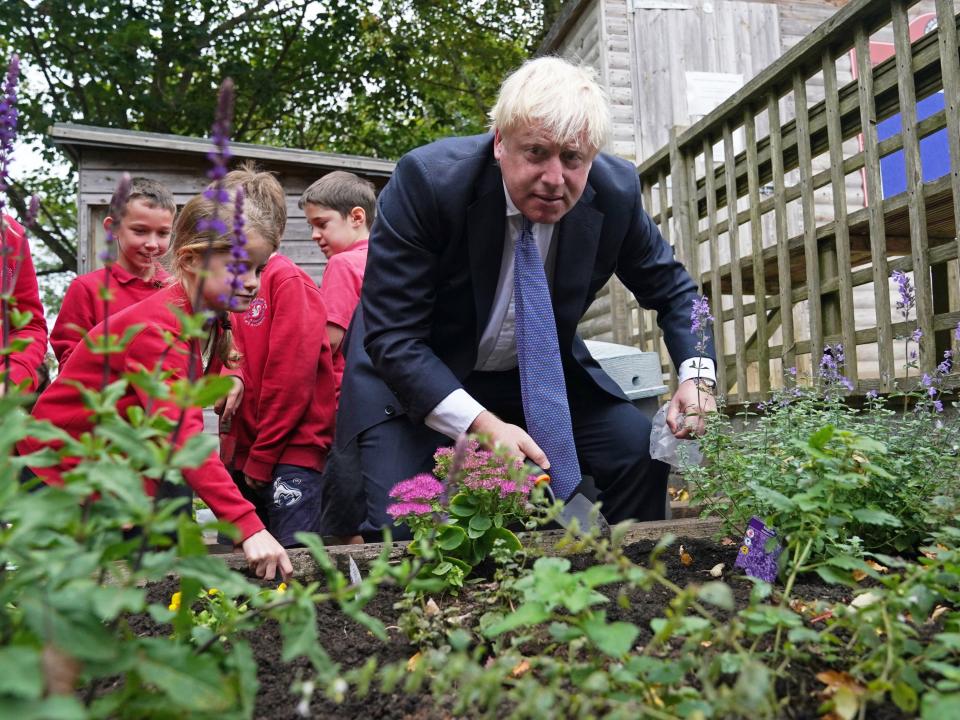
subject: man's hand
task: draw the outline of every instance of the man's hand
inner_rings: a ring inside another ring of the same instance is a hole
[[[215,413],[221,417],[220,430],[223,432],[229,432],[232,422],[232,418],[238,409],[243,397],[244,389],[244,383],[238,376],[229,376],[233,381],[233,386],[226,396],[222,397],[215,403],[214,408]]]
[[[715,412],[717,408],[715,397],[712,393],[697,387],[697,378],[690,378],[679,385],[670,402],[667,413],[666,422],[676,438],[685,439],[703,434],[705,430],[704,418],[707,413]]]
[[[522,458],[526,458],[544,470],[549,469],[550,463],[543,451],[529,435],[521,428],[515,425],[506,423],[492,413],[485,410],[478,415],[469,428],[467,432],[486,435],[494,445],[505,447],[512,455]]]

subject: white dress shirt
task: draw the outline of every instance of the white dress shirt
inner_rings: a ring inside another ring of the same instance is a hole
[[[506,222],[502,260],[490,315],[480,340],[474,371],[499,371],[510,370],[517,367],[517,356],[515,335],[514,287],[515,245],[521,231],[522,217],[504,186],[506,205]],[[453,439],[466,432],[476,418],[485,408],[464,389],[459,388],[448,395],[425,417],[425,425]],[[552,283],[553,244],[555,224],[534,223],[532,229],[541,257],[545,259],[547,282]],[[677,373],[680,382],[698,376],[715,381],[714,362],[709,358],[691,358],[683,362]]]

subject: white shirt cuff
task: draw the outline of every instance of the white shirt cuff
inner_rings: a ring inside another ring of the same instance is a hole
[[[714,361],[710,358],[704,357],[696,357],[685,360],[680,366],[678,370],[678,379],[680,383],[693,378],[700,377],[716,383],[716,374]]]
[[[440,402],[434,408],[426,417],[424,422],[430,428],[445,435],[454,440],[467,431],[472,423],[485,408],[461,387],[451,393]]]

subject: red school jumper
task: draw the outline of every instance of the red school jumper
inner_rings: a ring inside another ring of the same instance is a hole
[[[327,316],[319,290],[309,275],[284,256],[276,254],[270,258],[262,275],[259,293],[243,316],[235,315],[232,322],[234,343],[241,356],[239,375],[244,380],[244,394],[230,431],[235,444],[232,466],[260,482],[270,482],[275,464],[289,464],[321,471],[332,442],[335,410],[334,382],[330,346],[326,331]]]
[[[171,307],[177,307],[187,314],[193,314],[192,305],[180,283],[175,283],[110,318],[109,333],[121,335],[132,325],[141,325],[123,352],[110,355],[109,383],[116,381],[126,372],[133,372],[144,368],[151,370],[162,360],[162,370],[172,373],[169,382],[188,377],[189,347],[187,341],[178,341],[169,349],[163,332],[180,335],[180,324]],[[32,412],[37,419],[48,420],[74,437],[93,430],[90,413],[84,405],[79,390],[70,383],[79,383],[88,388],[99,389],[102,381],[103,356],[93,354],[84,342],[75,347],[70,363],[63,367],[57,378],[40,396]],[[221,521],[231,522],[239,529],[243,540],[264,528],[251,503],[244,499],[217,454],[213,452],[199,468],[182,471],[185,480]],[[131,384],[117,403],[117,410],[123,417],[130,406],[146,407],[149,403],[176,422],[180,412],[173,401],[149,398],[141,388]],[[77,458],[70,458],[53,468],[36,467],[30,469],[48,484],[62,484],[61,474],[78,464]],[[191,408],[186,411],[179,444],[203,431],[202,409]],[[48,445],[28,437],[17,444],[18,453],[24,456]],[[203,373],[199,341],[193,340],[196,377]],[[156,480],[143,478],[147,493],[152,496],[156,491]],[[102,337],[103,327],[101,323],[90,332],[91,339]]]
[[[346,331],[359,300],[364,275],[368,245],[368,239],[355,242],[346,250],[331,257],[324,271],[321,284],[321,295],[327,310],[327,322],[334,324]],[[336,397],[338,403],[345,362],[342,343],[333,356],[333,365],[336,387]]]
[[[51,344],[59,363],[62,367],[77,345],[82,343],[82,330],[87,332],[103,321],[103,300],[100,293],[104,285],[104,274],[108,269],[102,268],[77,277],[72,281],[67,291],[59,314],[50,337]],[[149,282],[134,275],[115,263],[109,268],[111,299],[109,305],[110,316],[153,295],[170,282],[171,276],[158,264],[153,277]]]
[[[37,369],[42,365],[47,347],[47,328],[39,295],[38,285],[27,238],[23,227],[9,216],[3,215],[2,264],[2,291],[12,289],[17,311],[33,313],[31,319],[24,327],[12,330],[9,339],[29,339],[33,340],[21,351],[13,353],[10,357],[10,383],[17,384],[28,379],[27,393],[37,388]],[[0,373],[5,369],[5,362],[0,358]]]

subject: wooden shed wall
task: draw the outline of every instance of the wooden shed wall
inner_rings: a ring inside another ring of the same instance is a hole
[[[127,148],[107,148],[79,147],[79,226],[80,250],[78,262],[81,273],[99,267],[98,252],[104,246],[105,234],[101,223],[107,214],[110,198],[122,173],[144,176],[162,182],[171,190],[179,207],[202,190],[208,182],[205,174],[210,164],[202,154],[155,151],[138,151]],[[292,164],[274,163],[258,160],[259,167],[275,173],[286,193],[288,220],[280,251],[306,270],[319,284],[327,260],[312,239],[303,211],[297,207],[300,195],[311,183],[329,171]],[[368,177],[380,189],[387,180],[382,177]],[[238,156],[231,162],[238,164],[245,158]]]

